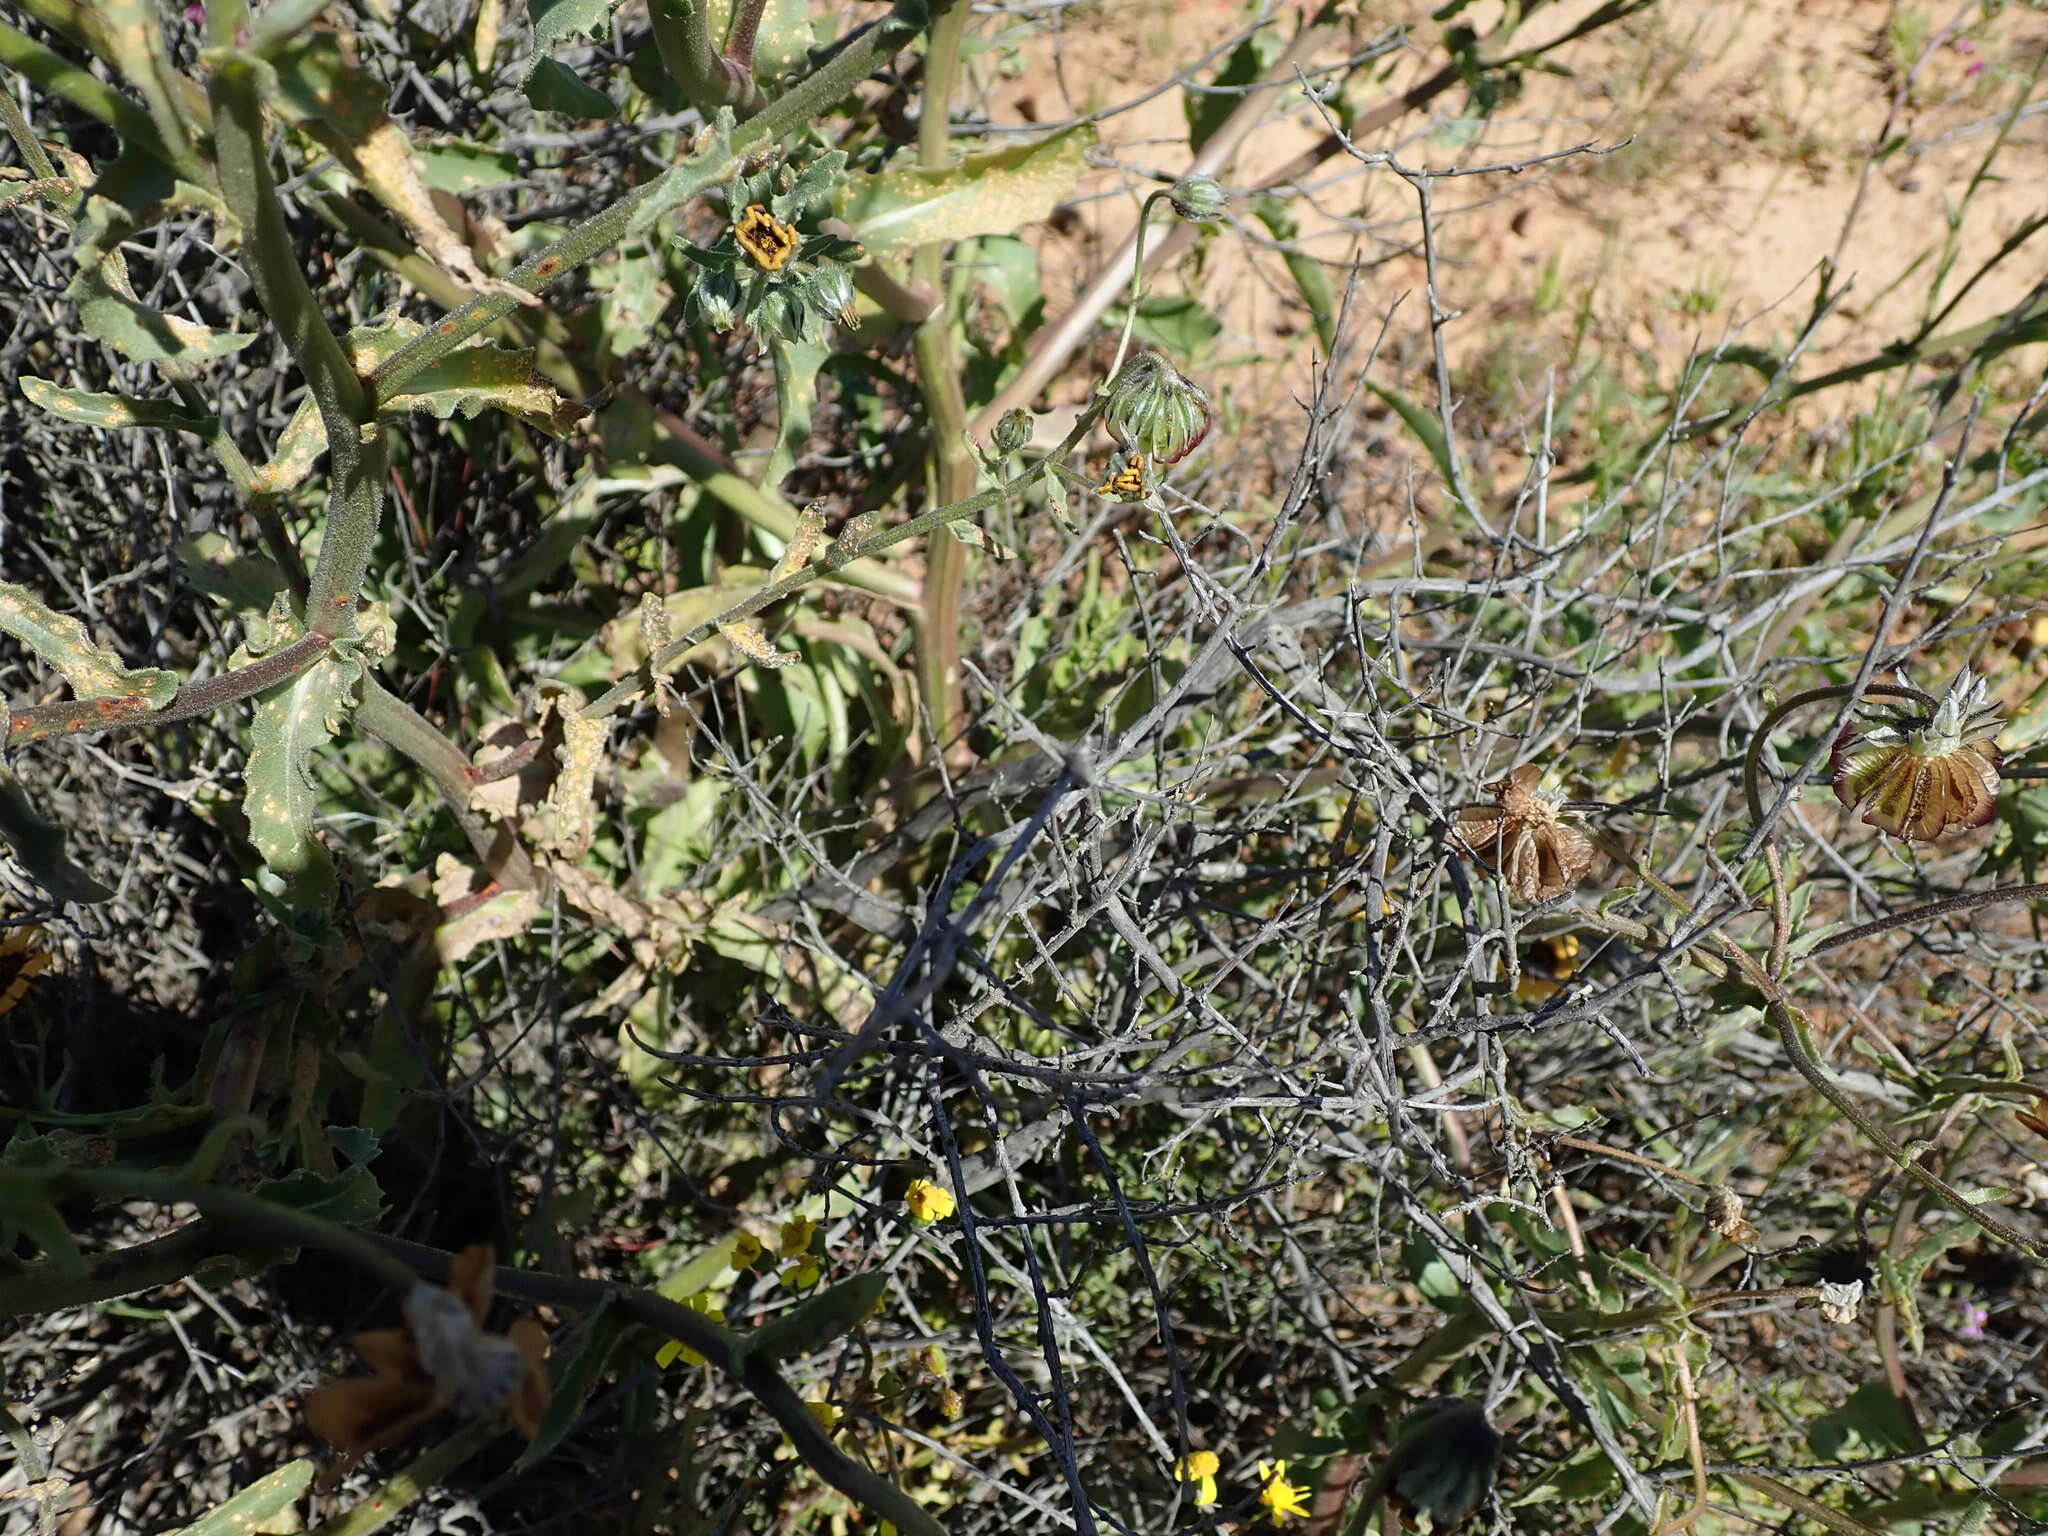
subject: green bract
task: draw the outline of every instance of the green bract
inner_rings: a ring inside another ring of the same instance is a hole
[[[1210,428],[1212,414],[1206,393],[1180,373],[1159,352],[1146,352],[1133,359],[1114,382],[1102,418],[1106,431],[1121,449],[1168,464],[1181,460],[1201,442]]]

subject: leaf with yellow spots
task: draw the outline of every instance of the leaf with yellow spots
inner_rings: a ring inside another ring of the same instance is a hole
[[[317,803],[312,763],[314,753],[330,742],[354,704],[362,663],[344,656],[328,655],[288,682],[258,696],[247,767],[244,811],[252,842],[268,869],[292,886],[295,898],[304,906],[324,902],[333,889],[333,866],[315,828]]]
[[[421,410],[443,420],[457,416],[474,417],[487,408],[503,411],[556,436],[563,435],[586,414],[582,406],[565,400],[556,389],[534,371],[532,350],[476,344],[461,347],[409,377],[402,391],[379,404],[382,415]],[[397,317],[382,325],[352,329],[346,341],[352,364],[364,376],[425,331],[420,324]]]
[[[870,255],[941,241],[954,241],[982,234],[1011,234],[1044,221],[1072,190],[1085,167],[1084,153],[1094,140],[1094,129],[1084,125],[1031,142],[968,158],[943,170],[900,165],[878,174],[847,176],[840,194],[840,212]]]
[[[823,502],[813,502],[803,510],[782,556],[771,573],[770,582],[778,582],[805,569],[815,557],[823,542]]]
[[[211,432],[217,424],[217,417],[194,412],[176,402],[69,389],[38,377],[25,375],[18,379],[22,394],[33,405],[70,423],[108,429],[135,427],[176,428],[203,434]]]
[[[94,644],[79,619],[54,612],[30,589],[9,583],[0,583],[0,631],[19,639],[61,675],[80,699],[136,700],[142,708],[153,710],[167,704],[178,688],[177,674],[160,668],[129,669],[115,653]]]
[[[192,377],[205,362],[229,356],[256,341],[258,332],[222,332],[145,305],[127,291],[129,280],[117,254],[86,266],[68,289],[85,332],[131,359],[157,365],[174,377]]]
[[[260,1478],[174,1536],[263,1536],[267,1533],[282,1533],[301,1529],[296,1504],[314,1478],[315,1466],[309,1459],[291,1461]]]

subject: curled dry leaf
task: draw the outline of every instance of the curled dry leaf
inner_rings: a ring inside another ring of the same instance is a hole
[[[1582,879],[1591,865],[1592,844],[1583,831],[1562,821],[1561,796],[1538,789],[1542,769],[1524,763],[1503,780],[1484,786],[1496,797],[1496,806],[1467,807],[1456,814],[1455,830],[1466,851],[1484,867],[1501,877],[1516,898],[1526,902],[1548,901],[1567,892]]]

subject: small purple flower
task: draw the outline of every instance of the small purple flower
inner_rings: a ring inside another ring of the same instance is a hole
[[[1985,1325],[1988,1320],[1988,1310],[1973,1303],[1964,1303],[1961,1308],[1963,1319],[1962,1324],[1956,1330],[1957,1337],[1969,1341],[1981,1341],[1985,1336]]]
[[[197,24],[204,20],[204,5],[197,0],[192,0],[192,2],[185,5],[183,13],[187,21]]]

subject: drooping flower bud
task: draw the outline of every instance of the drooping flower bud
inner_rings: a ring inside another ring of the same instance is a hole
[[[1213,178],[1203,175],[1188,175],[1175,182],[1168,192],[1169,202],[1179,216],[1190,221],[1207,222],[1220,217],[1227,207],[1228,197],[1219,183]]]
[[[1131,361],[1112,385],[1103,418],[1105,429],[1119,448],[1167,465],[1180,461],[1205,438],[1213,418],[1207,394],[1157,352],[1146,352]]]
[[[729,273],[717,268],[700,271],[686,298],[686,309],[713,331],[723,332],[733,329],[737,323],[743,300],[742,290],[737,280]]]
[[[997,422],[992,435],[993,445],[998,453],[1005,456],[1015,453],[1029,442],[1032,432],[1031,416],[1023,410],[1014,408],[1004,412]]]
[[[1492,1485],[1502,1455],[1503,1439],[1477,1405],[1453,1397],[1433,1400],[1413,1416],[1391,1455],[1395,1462],[1389,1487],[1391,1497],[1412,1514],[1429,1513],[1436,1531],[1450,1530],[1476,1509]]]

